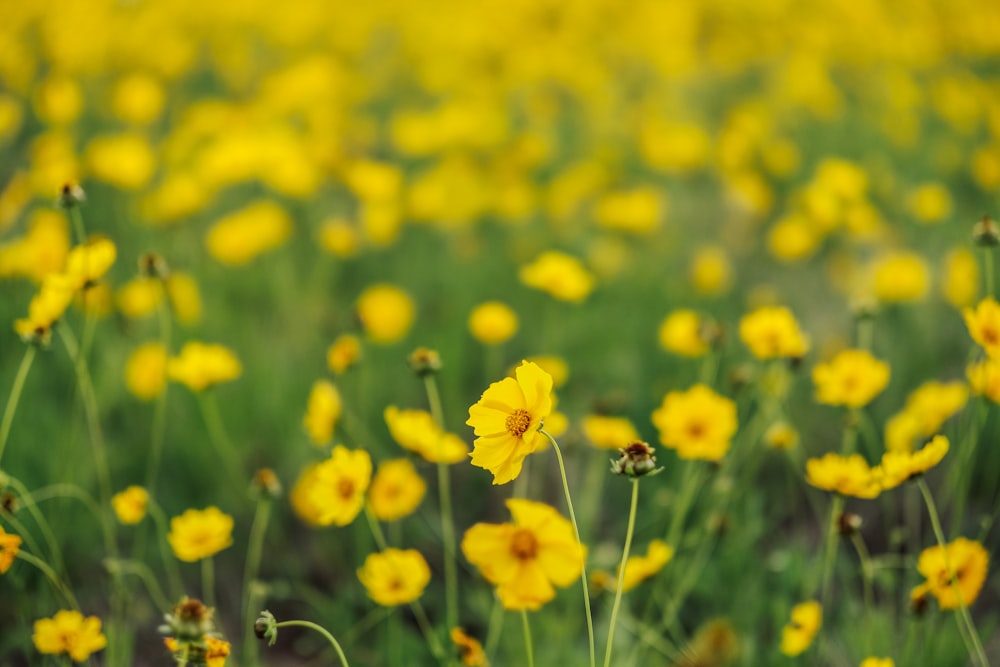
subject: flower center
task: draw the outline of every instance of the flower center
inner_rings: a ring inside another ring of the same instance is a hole
[[[538,546],[537,540],[532,532],[525,529],[520,529],[514,535],[511,544],[511,553],[518,559],[522,561],[532,560],[537,556]]]
[[[531,417],[527,410],[518,408],[506,418],[505,427],[507,432],[514,437],[521,437],[527,430],[531,422]]]
[[[707,428],[705,423],[700,421],[693,421],[688,424],[687,429],[688,436],[692,439],[695,440],[701,439],[706,433]]]
[[[354,494],[355,490],[355,486],[352,480],[347,479],[343,479],[338,482],[337,491],[340,497],[345,500],[350,500]]]

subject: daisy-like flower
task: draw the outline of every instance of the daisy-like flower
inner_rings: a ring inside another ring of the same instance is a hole
[[[543,253],[531,263],[520,268],[519,275],[521,282],[530,287],[544,291],[557,299],[574,303],[579,303],[586,299],[593,288],[594,278],[577,258],[558,251],[548,251]]]
[[[476,436],[471,461],[473,465],[490,470],[494,474],[493,485],[508,483],[519,476],[525,457],[536,450],[540,437],[537,432],[552,409],[552,377],[533,362],[523,361],[515,371],[516,379],[509,377],[490,385],[477,403],[470,407],[467,424],[473,427]]]
[[[796,605],[792,610],[790,622],[783,627],[780,650],[785,655],[791,657],[797,656],[806,651],[812,643],[822,623],[822,610],[820,604],[814,600]]]
[[[658,338],[660,346],[667,351],[686,357],[698,357],[703,355],[708,351],[709,347],[703,335],[704,322],[703,317],[693,310],[679,309],[672,312],[662,321],[658,330]]]
[[[506,342],[518,331],[518,318],[516,313],[506,304],[496,301],[488,301],[477,306],[470,315],[468,323],[469,329],[473,336],[480,342],[486,345],[496,345]]]
[[[70,280],[75,289],[84,289],[97,283],[108,271],[115,261],[117,252],[114,243],[109,239],[102,237],[93,237],[83,244],[74,247],[68,254],[64,273]]]
[[[960,537],[946,545],[944,550],[939,545],[925,549],[920,555],[917,566],[918,571],[928,580],[913,590],[911,597],[922,597],[928,593],[935,595],[942,609],[957,609],[960,605],[959,594],[965,606],[971,605],[976,599],[986,579],[989,561],[989,554],[979,542]]]
[[[293,502],[302,517],[314,524],[325,526],[331,525],[344,526],[352,522],[364,507],[365,495],[371,481],[372,465],[369,454],[363,450],[351,450],[339,445],[334,447],[330,458],[307,471],[293,489]]]
[[[969,332],[974,341],[981,346],[991,358],[1000,357],[1000,304],[992,297],[986,297],[974,308],[965,308],[962,312]]]
[[[495,524],[477,523],[466,531],[460,546],[467,559],[478,568],[485,578],[497,587],[497,593],[504,608],[512,610],[536,610],[555,597],[555,586],[566,587],[580,577],[586,556],[586,548],[577,541],[572,524],[551,507],[545,504],[521,499],[509,499],[506,504],[513,517],[513,523]]]
[[[903,450],[899,451],[888,451],[883,455],[881,463],[875,471],[877,477],[883,489],[891,489],[916,476],[924,473],[941,461],[949,449],[949,441],[944,435],[937,435],[921,449],[911,452]]]
[[[814,487],[848,496],[863,498],[876,498],[882,490],[878,476],[863,457],[857,454],[845,456],[835,453],[828,453],[821,458],[811,458],[806,463],[807,482]]]
[[[457,435],[442,431],[437,425],[429,412],[422,410],[401,410],[394,406],[388,406],[383,414],[392,438],[403,448],[416,453],[426,460],[435,463],[455,463],[465,460],[468,454],[468,444]]]
[[[963,408],[968,399],[969,391],[965,384],[958,381],[947,383],[931,381],[922,385],[910,394],[903,409],[887,421],[885,429],[886,448],[891,451],[912,451],[914,440],[920,437],[928,437],[938,432],[946,420]]]
[[[392,344],[404,338],[412,326],[416,315],[416,309],[411,296],[398,287],[388,284],[376,284],[366,289],[359,298],[357,304],[357,314],[365,332],[372,341],[381,344]]]
[[[171,357],[167,363],[167,374],[170,379],[180,382],[196,393],[218,384],[239,378],[242,373],[242,365],[233,352],[224,346],[216,344],[207,344],[196,341],[190,341],[185,344],[177,357]]]
[[[467,634],[462,628],[454,627],[450,633],[450,638],[459,650],[461,662],[464,667],[489,667],[489,663],[480,641]]]
[[[421,596],[431,577],[430,569],[420,552],[413,549],[402,550],[390,548],[378,553],[369,554],[362,568],[358,569],[357,574],[369,595],[375,602],[383,606],[389,607],[407,604],[416,600]]]
[[[233,519],[213,505],[203,510],[189,509],[181,515],[171,519],[170,530],[167,539],[176,557],[184,562],[194,562],[210,557],[232,545]]]
[[[816,386],[816,401],[829,405],[842,405],[852,408],[859,408],[866,405],[887,386],[890,376],[889,365],[877,359],[865,350],[849,349],[841,352],[828,362],[817,364],[813,370],[813,379]]]
[[[4,574],[9,570],[18,554],[20,546],[22,542],[22,538],[18,535],[6,533],[2,526],[0,526],[0,574]]]
[[[684,392],[670,392],[664,397],[661,407],[653,412],[652,421],[658,429],[661,443],[677,451],[679,457],[686,459],[720,460],[729,449],[731,440],[737,429],[737,416],[735,402],[718,394],[705,385],[698,384]]]
[[[112,508],[119,522],[126,525],[131,525],[139,523],[145,517],[148,505],[149,495],[144,487],[133,485],[114,495],[111,499]]]
[[[342,401],[341,396],[335,385],[327,380],[318,380],[313,385],[309,395],[306,413],[303,419],[303,424],[310,439],[315,445],[324,445],[330,441],[333,436],[335,426],[341,414],[342,408]]]
[[[413,465],[407,458],[380,462],[368,493],[368,501],[374,515],[381,521],[396,521],[414,512],[422,501],[426,491],[426,484]]]
[[[762,307],[744,316],[739,323],[739,334],[741,339],[755,357],[762,360],[784,357],[798,358],[804,356],[808,349],[808,342],[790,310],[785,307]]]
[[[79,611],[60,610],[53,617],[36,620],[34,624],[33,642],[39,653],[57,655],[66,654],[75,662],[84,662],[93,654],[105,648],[107,641],[101,630],[101,620],[95,616],[84,617]]]

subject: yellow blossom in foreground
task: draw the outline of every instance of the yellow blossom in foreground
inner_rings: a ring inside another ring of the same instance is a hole
[[[820,604],[814,600],[796,605],[792,610],[790,622],[783,627],[781,644],[780,649],[783,654],[790,657],[798,656],[809,648],[822,623],[822,610]]]
[[[536,610],[555,597],[555,586],[566,587],[580,577],[586,556],[586,548],[577,541],[572,524],[551,507],[542,503],[521,499],[511,499],[505,502],[513,517],[513,523],[495,524],[478,523],[467,530],[462,540],[461,549],[468,560],[475,565],[489,582],[497,587],[497,593],[503,606],[512,610]]]
[[[566,361],[562,357],[554,356],[535,356],[526,358],[526,361],[537,364],[540,368],[551,376],[553,380],[553,388],[560,388],[568,381],[570,373],[569,367]],[[513,376],[515,369],[511,368],[508,374]]]
[[[917,566],[918,570],[928,581],[916,588],[914,594],[920,595],[930,593],[936,597],[941,609],[957,609],[960,605],[960,599],[967,607],[975,601],[986,579],[989,562],[989,556],[985,548],[979,542],[960,537],[946,545],[945,551],[939,546],[928,547],[920,555]]]
[[[178,322],[184,325],[190,325],[198,323],[201,318],[203,309],[201,296],[198,286],[193,277],[185,273],[173,271],[167,279],[165,283],[168,298]]]
[[[465,667],[489,667],[489,662],[480,642],[471,636],[465,633],[463,629],[457,627],[451,629],[450,636],[452,641],[459,650],[461,663]]]
[[[817,390],[816,400],[821,403],[831,405],[842,405],[852,408],[859,408],[866,405],[888,385],[891,370],[887,364],[875,358],[867,350],[849,349],[841,352],[829,361],[815,366],[812,375]]]
[[[576,303],[580,303],[589,295],[594,285],[594,278],[578,259],[559,251],[546,251],[530,263],[521,267],[519,274],[520,281],[527,286],[541,290],[560,300]]]
[[[828,453],[821,458],[811,458],[806,463],[807,482],[814,487],[848,496],[863,498],[873,498],[878,496],[881,490],[878,478],[864,458],[857,454],[845,456],[835,453]]]
[[[977,395],[983,395],[995,403],[1000,403],[1000,360],[993,358],[987,358],[969,366],[965,372],[973,393]]]
[[[689,357],[697,357],[706,353],[709,348],[707,343],[703,336],[703,318],[695,310],[679,309],[672,312],[661,322],[658,332],[659,343],[662,348],[673,353]]]
[[[928,267],[923,257],[915,253],[899,251],[891,253],[881,258],[874,268],[873,287],[874,295],[882,302],[910,302],[922,299],[927,292],[930,280]]]
[[[194,562],[210,557],[232,545],[233,519],[213,505],[203,510],[189,509],[179,516],[173,517],[170,522],[170,530],[167,539],[176,557],[184,562]]]
[[[357,336],[349,334],[345,334],[338,337],[329,347],[327,353],[327,363],[331,372],[338,375],[342,373],[359,360],[361,355],[361,343]]]
[[[963,315],[969,332],[974,341],[980,345],[991,358],[1000,358],[1000,304],[992,297],[985,297],[974,309],[968,308],[963,309]]]
[[[306,413],[303,420],[304,427],[311,441],[317,445],[324,445],[332,439],[336,424],[340,417],[342,409],[342,401],[341,396],[335,385],[327,380],[317,380],[313,385],[309,395]]]
[[[419,599],[431,578],[430,570],[424,558],[418,551],[411,549],[403,550],[390,548],[381,552],[368,555],[362,568],[357,571],[357,575],[365,587],[370,598],[382,606],[391,607],[409,603]]]
[[[698,249],[695,253],[690,268],[690,280],[696,292],[700,294],[712,296],[724,293],[728,290],[732,282],[732,268],[727,254],[721,247],[709,246]]]
[[[115,298],[116,304],[121,313],[127,317],[135,319],[152,315],[156,310],[164,296],[163,288],[159,279],[150,277],[140,277],[132,280],[123,285],[116,291]]]
[[[940,462],[948,451],[950,446],[947,438],[942,435],[937,435],[921,449],[912,452],[906,451],[887,451],[883,456],[876,474],[883,489],[891,489],[901,484],[914,476],[922,474]]]
[[[599,415],[586,415],[582,422],[582,427],[585,437],[597,448],[617,450],[633,442],[641,439],[635,427],[628,418]]]
[[[92,654],[103,650],[107,643],[106,638],[101,631],[101,620],[95,616],[84,617],[79,611],[60,610],[51,618],[45,618],[35,621],[32,640],[39,653],[56,655],[67,654],[74,662],[85,662]]]
[[[784,357],[798,358],[804,356],[808,349],[808,342],[790,310],[785,307],[770,307],[764,306],[742,317],[739,326],[739,334],[741,339],[755,357],[762,360]]]
[[[535,363],[523,361],[516,371],[516,379],[507,377],[490,385],[477,403],[470,407],[467,424],[473,427],[476,436],[471,461],[473,465],[490,470],[494,474],[493,484],[503,484],[513,480],[519,475],[525,457],[537,449],[537,442],[543,438],[536,433],[552,409],[552,377]]]
[[[109,239],[102,237],[93,237],[85,243],[72,248],[67,256],[65,269],[63,273],[69,280],[74,289],[83,289],[96,283],[103,277],[115,262],[117,255],[116,245]]]
[[[653,412],[652,421],[658,429],[661,443],[677,451],[678,456],[685,459],[699,459],[718,461],[727,453],[737,428],[736,406],[733,401],[716,393],[707,386],[699,384],[683,392],[669,392],[658,409]]]
[[[895,667],[894,661],[890,658],[883,658],[869,657],[862,661],[859,667]]]
[[[260,255],[277,248],[284,244],[293,231],[293,225],[288,213],[275,202],[264,200],[254,202],[216,222],[206,233],[205,244],[210,255],[218,261],[226,265],[235,266],[246,265]]]
[[[674,549],[661,540],[653,540],[648,547],[646,555],[630,557],[625,564],[624,576],[622,586],[623,591],[630,591],[644,581],[655,575],[667,564],[671,561],[674,555]]]
[[[5,574],[11,567],[19,551],[23,539],[19,536],[14,534],[6,533],[2,526],[0,526],[0,575]]]
[[[388,406],[383,413],[392,438],[403,448],[415,452],[428,461],[438,463],[457,463],[466,459],[469,449],[467,444],[457,435],[443,431],[435,424],[432,414],[423,410],[401,410],[394,406]]]
[[[167,374],[170,379],[185,384],[193,391],[198,392],[220,383],[237,379],[242,373],[242,365],[232,351],[221,345],[190,341],[184,345],[177,357],[171,357],[167,363]]]
[[[405,292],[396,286],[388,284],[377,284],[366,289],[359,298],[357,304],[357,315],[367,336],[376,343],[391,344],[402,340],[412,327],[416,313],[412,298]]]
[[[516,313],[504,303],[496,301],[488,301],[477,306],[470,315],[468,324],[470,332],[480,342],[487,345],[495,345],[503,343],[510,339],[518,330],[518,319]]]
[[[131,393],[141,400],[152,400],[162,393],[166,385],[166,371],[168,355],[165,347],[158,341],[143,343],[133,351],[126,362],[125,373],[126,386]]]
[[[372,466],[369,454],[363,450],[351,450],[339,445],[333,448],[330,458],[306,470],[300,478],[292,492],[292,502],[299,516],[311,524],[323,526],[333,525],[344,526],[352,522],[364,507],[365,495],[371,482]]]
[[[146,515],[149,498],[147,490],[140,486],[133,485],[114,495],[111,499],[112,508],[119,522],[128,525],[138,524]]]
[[[409,515],[415,511],[421,502],[426,492],[426,484],[413,465],[408,459],[395,459],[380,463],[368,491],[369,504],[375,517],[382,521],[395,521]]]

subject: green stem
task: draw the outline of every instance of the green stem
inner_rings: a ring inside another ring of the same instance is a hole
[[[74,231],[77,237],[79,245],[84,245],[87,239],[85,227],[81,211],[78,202],[68,207],[69,213]]]
[[[165,439],[166,428],[168,381],[156,399],[153,416],[150,451],[146,476],[146,487],[150,494],[155,494],[155,483]],[[160,325],[160,341],[169,356],[170,352],[171,326],[166,294],[158,304],[158,313]]]
[[[28,345],[17,372],[0,424],[0,461],[3,455],[21,394],[29,371],[36,354],[37,348],[33,345]]]
[[[310,629],[316,631],[326,638],[328,642],[332,645],[338,656],[343,667],[349,667],[348,661],[340,645],[331,633],[321,626],[312,622],[300,620],[291,620],[277,623],[275,627],[279,628],[296,626]]]
[[[242,593],[243,607],[243,629],[250,628],[253,622],[252,609],[259,606],[259,602],[251,593],[251,586],[258,576],[265,536],[272,504],[269,497],[263,495],[258,501],[248,540],[247,558],[244,573]],[[252,634],[245,631],[244,636],[244,652],[243,659],[252,664],[258,664],[257,647]]]
[[[380,524],[367,503],[365,503],[364,512],[374,539],[380,551],[385,551],[388,545]]]
[[[40,503],[53,498],[67,498],[77,500],[86,507],[95,518],[102,531],[105,548],[109,553],[114,553],[114,535],[110,532],[106,515],[91,495],[84,489],[78,485],[66,483],[67,484],[56,484],[40,488],[30,495],[21,485],[21,491],[26,507],[31,508]],[[56,541],[46,523],[42,527],[51,545]]]
[[[432,654],[440,661],[445,661],[445,652],[434,630],[433,626],[430,622],[422,605],[418,599],[410,603],[410,607]]]
[[[42,572],[49,580],[55,588],[76,611],[80,609],[78,602],[69,587],[59,577],[56,573],[46,562],[32,554],[19,550],[16,557],[34,566]]]
[[[39,547],[38,543],[27,529],[28,528],[12,514],[0,506],[0,518],[7,522],[14,532],[23,539],[24,543],[32,552],[41,554],[42,550]]]
[[[228,435],[222,420],[215,394],[210,389],[206,391],[196,392],[197,400],[211,440],[229,472],[235,486],[238,487],[244,483],[244,477],[241,473],[243,466],[238,453]]]
[[[167,538],[169,531],[167,520],[162,509],[150,495],[147,510],[157,527],[159,549],[173,596],[178,600],[183,593],[184,588],[178,567]]]
[[[851,541],[858,555],[862,571],[863,598],[868,618],[868,625],[866,639],[866,652],[870,654],[873,648],[875,625],[875,614],[873,584],[873,571],[871,557],[862,537],[856,530],[851,536]]]
[[[676,550],[680,547],[679,543],[686,517],[697,490],[700,486],[704,472],[704,468],[696,463],[690,462],[687,466],[688,470],[685,471],[683,486],[671,519],[670,527],[666,536],[666,543]],[[695,470],[690,470],[693,466]]]
[[[214,560],[212,556],[201,559],[202,594],[205,604],[210,608],[216,608],[214,565]]]
[[[18,479],[8,476],[7,481],[20,498],[25,508],[31,515],[44,538],[51,558],[57,570],[61,572],[65,571],[64,561],[59,543],[54,534],[49,523],[38,508],[34,497]]]
[[[984,246],[984,274],[986,295],[989,297],[993,296],[994,292],[994,269],[993,248],[989,246]]]
[[[833,574],[838,542],[839,518],[843,512],[844,500],[843,496],[836,494],[831,505],[831,511],[827,528],[825,551],[821,576],[820,597],[822,608],[827,608],[828,597]]]
[[[582,546],[580,539],[580,533],[573,506],[562,452],[554,437],[544,430],[539,428],[539,433],[543,434],[551,443],[556,454],[563,488],[568,510],[577,541]],[[581,571],[581,577],[588,633],[590,657],[590,667],[596,667],[596,648],[588,580],[585,559]]]
[[[170,611],[173,606],[169,601],[153,573],[146,564],[135,560],[108,560],[107,565],[109,569],[115,569],[124,574],[131,574],[139,577],[144,583],[154,603],[165,613]]]
[[[626,534],[622,557],[619,568],[615,599],[613,604],[608,634],[604,663],[604,667],[610,667],[613,643],[617,619],[621,603],[626,566],[633,536],[637,511],[638,499],[639,479],[632,479],[632,493]]]
[[[529,621],[526,610],[522,609],[521,612],[523,630],[528,667],[534,667],[533,645]]]
[[[499,597],[494,594],[494,599],[491,610],[489,623],[488,625],[484,650],[488,658],[492,658],[495,654],[503,630],[504,608],[500,602]]]

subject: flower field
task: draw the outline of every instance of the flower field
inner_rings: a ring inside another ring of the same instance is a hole
[[[1000,198],[1000,5],[982,0],[723,0],[330,1],[43,0],[0,3],[0,357],[0,665],[456,667],[1000,666],[1000,584],[992,561],[1000,545],[1000,305],[996,299]]]

